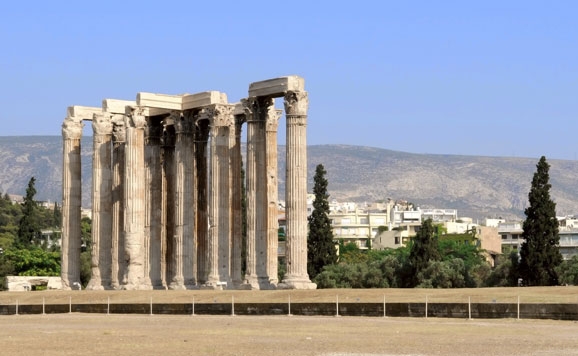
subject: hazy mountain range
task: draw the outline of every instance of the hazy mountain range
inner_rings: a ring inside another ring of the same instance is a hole
[[[458,209],[458,215],[476,218],[490,217],[523,218],[532,178],[538,158],[492,157],[449,155],[414,154],[369,147],[340,145],[317,145],[308,147],[309,187],[311,191],[316,164],[323,164],[328,173],[330,199],[341,201],[371,202],[389,199],[405,199],[423,208],[449,208]],[[17,137],[0,137],[0,192],[24,195],[27,183],[32,176],[36,177],[37,200],[61,201],[62,142],[60,136],[21,136]],[[551,193],[557,204],[557,215],[569,215],[578,214],[578,190],[575,185],[578,180],[578,161],[560,160],[547,160],[551,165],[550,173]],[[90,207],[92,138],[84,137],[82,142],[83,206]],[[279,146],[279,191],[282,200],[284,195],[285,147]]]

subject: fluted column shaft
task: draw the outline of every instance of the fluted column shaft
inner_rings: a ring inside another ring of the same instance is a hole
[[[112,259],[111,264],[111,284],[113,288],[118,289],[122,280],[125,271],[124,254],[124,190],[123,186],[124,182],[125,163],[125,148],[126,132],[124,122],[124,117],[121,115],[116,115],[113,120],[113,141],[112,164],[112,228],[111,255]]]
[[[217,282],[226,282],[228,286],[232,284],[230,267],[231,259],[231,199],[232,195],[231,186],[231,163],[230,150],[232,138],[231,133],[234,129],[233,107],[228,105],[215,105],[204,109],[209,116],[211,128],[210,132],[211,142],[210,160],[211,164],[210,171],[209,200],[209,243],[208,247],[209,269],[207,285],[214,288]]]
[[[286,92],[284,99],[287,125],[286,134],[286,219],[287,223],[286,238],[286,250],[287,270],[283,282],[285,288],[308,289],[315,288],[315,284],[311,283],[307,271],[307,176],[306,125],[307,120],[308,98],[306,92]]]
[[[271,105],[267,108],[265,145],[266,159],[267,200],[267,269],[266,274],[269,278],[270,283],[276,285],[278,282],[278,232],[279,227],[278,220],[278,163],[277,140],[278,122],[282,114],[282,110],[275,110],[272,102]]]
[[[197,189],[196,201],[197,205],[197,268],[198,283],[203,284],[207,282],[208,276],[208,246],[209,242],[208,223],[208,177],[207,154],[207,149],[209,133],[209,120],[204,118],[198,120],[196,124],[197,128],[195,134],[195,157],[196,165]]]
[[[111,165],[112,143],[112,123],[110,119],[110,115],[99,115],[95,114],[92,121],[93,133],[93,153],[92,210],[92,229],[91,262],[91,279],[86,289],[96,290],[111,289],[112,267],[112,256],[111,252],[112,248],[112,182]]]
[[[169,286],[170,289],[179,289],[192,288],[196,283],[196,279],[193,273],[194,256],[196,252],[194,249],[195,215],[193,204],[193,194],[195,188],[194,167],[193,123],[190,117],[183,115],[179,112],[175,112],[172,116],[174,123],[176,132],[175,155],[175,167],[176,171],[174,184],[175,184],[175,238],[174,242],[175,250],[174,259],[175,272],[172,277]]]
[[[257,191],[258,187],[257,168],[257,152],[259,148],[259,134],[260,123],[258,119],[258,115],[255,111],[254,103],[254,99],[244,100],[243,101],[247,123],[247,129],[246,178],[246,212],[247,216],[246,235],[246,268],[244,282],[245,288],[258,288],[257,253]]]
[[[175,259],[176,248],[175,243],[175,191],[174,187],[175,175],[175,129],[172,120],[165,126],[165,131],[163,151],[163,159],[164,157],[163,167],[163,226],[165,273],[164,275],[165,283],[168,286],[176,272]]]
[[[144,258],[145,254],[144,247],[145,203],[144,138],[145,117],[140,114],[136,108],[131,114],[126,116],[126,137],[125,158],[126,168],[124,189],[125,207],[125,219],[124,223],[125,239],[124,247],[127,264],[123,285],[123,289],[150,289],[150,279],[144,268],[145,263]]]
[[[80,284],[80,259],[81,237],[80,220],[81,222],[81,151],[80,141],[82,134],[82,120],[71,117],[67,117],[62,125],[63,145],[62,219],[62,239],[61,276],[64,289],[70,289],[76,287],[76,283]]]
[[[239,287],[242,282],[242,190],[242,179],[241,175],[242,167],[241,140],[242,125],[245,120],[244,115],[239,115],[235,117],[234,129],[229,133],[232,137],[231,141],[232,147],[230,148],[231,166],[231,190],[232,195],[231,212],[231,276],[232,282],[235,287]]]
[[[149,117],[146,119],[145,140],[145,173],[146,179],[145,183],[146,187],[145,192],[145,240],[147,256],[145,261],[148,265],[145,269],[149,274],[153,288],[160,289],[163,287],[163,281],[161,269],[161,254],[162,246],[161,242],[162,226],[162,178],[161,155],[161,138],[163,129],[161,117]]]

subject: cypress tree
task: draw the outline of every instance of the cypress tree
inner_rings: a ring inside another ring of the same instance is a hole
[[[408,259],[410,269],[409,282],[409,287],[415,287],[418,283],[418,274],[427,268],[430,261],[439,261],[440,259],[438,248],[437,238],[435,238],[435,234],[436,230],[431,219],[425,219],[422,223],[420,228],[415,237],[412,239],[410,253]]]
[[[308,218],[309,229],[307,243],[308,241],[308,273],[311,279],[315,278],[322,270],[324,266],[336,263],[337,257],[331,223],[329,217],[329,208],[327,188],[328,182],[325,176],[326,172],[323,165],[319,164],[316,168],[316,172],[314,178],[314,186],[313,190],[315,197],[312,214]]]
[[[33,176],[29,181],[23,205],[23,214],[21,220],[20,218],[18,233],[18,240],[17,244],[21,247],[28,247],[33,243],[37,243],[41,234],[38,219],[38,207],[36,202],[34,199],[36,193],[35,184],[35,179]]]
[[[529,198],[529,206],[525,210],[526,219],[523,224],[523,230],[522,237],[524,241],[521,246],[519,272],[525,286],[545,286],[558,285],[558,276],[555,268],[562,263],[562,257],[559,248],[558,221],[556,217],[556,205],[550,197],[549,170],[550,165],[546,162],[546,158],[542,156],[537,165],[537,169],[533,177]]]

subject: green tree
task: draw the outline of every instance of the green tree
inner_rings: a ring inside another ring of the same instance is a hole
[[[571,259],[563,261],[561,265],[559,266],[558,270],[558,274],[560,278],[560,283],[566,285],[578,285],[578,256],[573,256]]]
[[[325,177],[326,171],[321,163],[316,168],[316,172],[314,178],[314,186],[313,190],[315,197],[313,204],[313,210],[308,219],[309,230],[308,235],[308,272],[311,279],[315,278],[322,270],[324,266],[336,263],[337,259],[332,228],[329,216],[329,208],[327,188],[328,182]]]
[[[562,257],[559,248],[558,223],[556,216],[556,205],[550,196],[549,169],[550,165],[546,162],[546,158],[542,156],[537,165],[537,170],[533,177],[529,198],[529,205],[525,211],[526,219],[523,224],[523,231],[522,236],[525,240],[522,244],[520,251],[520,261],[519,272],[525,286],[538,286],[559,285],[557,270],[562,261]]]
[[[29,181],[23,206],[23,214],[19,224],[17,245],[24,248],[28,247],[32,244],[36,244],[40,241],[41,235],[41,228],[39,224],[38,206],[34,198],[36,193],[35,184],[35,179],[33,176]]]
[[[422,223],[420,228],[415,237],[411,241],[411,248],[408,260],[410,273],[409,278],[406,282],[409,287],[416,287],[419,283],[418,274],[428,268],[430,261],[439,261],[440,259],[437,240],[434,236],[436,229],[434,227],[431,219],[425,219]]]

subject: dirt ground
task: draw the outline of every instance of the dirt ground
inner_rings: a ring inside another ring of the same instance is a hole
[[[173,316],[67,314],[0,316],[0,355],[139,355],[323,355],[327,356],[400,355],[578,355],[578,323],[565,321],[500,319],[496,320],[475,320],[423,318],[258,316]]]
[[[137,303],[175,303],[199,303],[228,302],[234,299],[234,303],[287,302],[291,297],[291,302],[335,302],[338,298],[340,302],[365,302],[382,303],[385,297],[386,302],[424,302],[426,298],[430,302],[448,302],[465,303],[469,300],[473,303],[516,303],[519,296],[521,303],[578,303],[578,287],[534,287],[512,288],[432,289],[336,289],[251,291],[231,290],[218,291],[208,290],[166,291],[41,291],[31,292],[0,292],[0,305],[29,304],[67,304],[71,302],[75,304],[104,303]]]
[[[578,322],[570,321],[497,319],[481,320],[422,318],[266,316],[211,316],[101,315],[72,313],[66,314],[0,316],[0,355],[160,355],[322,355],[326,356],[407,355],[578,355]],[[431,302],[483,302],[514,303],[519,298],[522,303],[578,303],[578,287],[538,287],[534,288],[495,288],[436,290],[432,289],[367,289],[247,291],[214,291],[202,290],[180,291],[66,291],[0,292],[0,305],[88,303],[147,303],[229,302],[234,299],[235,303],[254,302],[308,302],[359,302],[406,302],[423,302],[426,298]]]

